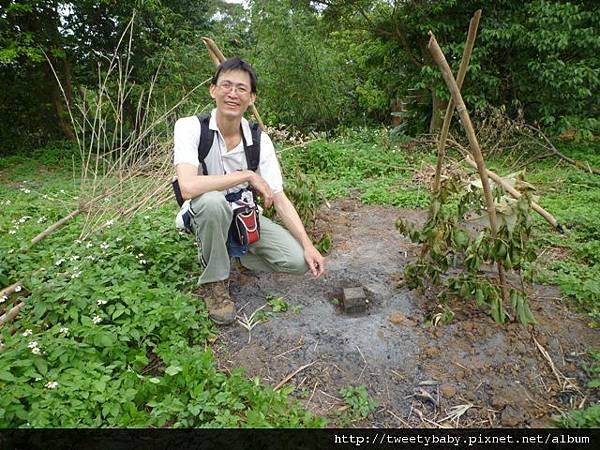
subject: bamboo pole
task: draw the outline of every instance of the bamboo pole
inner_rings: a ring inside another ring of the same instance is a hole
[[[437,146],[437,156],[436,169],[433,188],[433,195],[439,193],[441,177],[441,171],[443,160],[445,156],[445,147],[451,121],[455,108],[455,102],[451,99],[448,104],[443,123],[438,139]],[[459,91],[461,88],[468,69],[476,37],[482,9],[476,11],[470,21],[469,30],[459,69],[457,75],[456,81]]]
[[[490,221],[490,225],[493,237],[496,238],[498,229],[497,224],[496,211],[484,160],[475,133],[470,117],[455,79],[441,49],[438,44],[433,33],[429,32],[430,38],[428,46],[434,60],[440,69],[447,85],[451,93],[453,102],[456,106],[456,110],[459,114],[461,122],[466,132],[470,144],[471,152],[476,163],[481,180]],[[508,288],[503,265],[501,261],[497,261],[499,281],[501,286],[503,303],[508,303]]]
[[[226,59],[216,44],[213,40],[207,37],[203,37],[202,40],[207,48],[210,57],[213,61],[216,66],[222,63]],[[253,103],[251,106],[251,111],[260,127],[264,132],[265,127],[260,115],[257,109]]]
[[[36,236],[32,239],[30,247],[34,245],[43,239],[54,231],[59,228],[67,222],[74,218],[81,213],[81,208],[73,211],[58,221],[51,225],[45,230]]]

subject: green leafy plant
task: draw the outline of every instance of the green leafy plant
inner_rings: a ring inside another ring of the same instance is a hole
[[[289,309],[290,305],[287,303],[283,297],[268,296],[267,298],[267,302],[269,306],[271,306],[273,314],[274,313],[285,312]]]
[[[360,386],[356,387],[352,386],[345,387],[340,390],[340,394],[349,408],[345,411],[350,419],[363,419],[369,416],[378,406],[378,402],[370,398],[365,386]]]
[[[423,289],[430,286],[437,290],[438,296],[444,298],[455,296],[467,300],[474,300],[477,305],[484,308],[496,322],[505,322],[510,316],[507,309],[509,305],[503,304],[500,288],[492,279],[484,274],[482,269],[500,261],[506,269],[515,271],[520,275],[526,264],[535,260],[536,255],[531,244],[530,198],[527,191],[527,184],[522,181],[516,182],[525,194],[518,200],[510,199],[498,192],[497,214],[499,225],[497,237],[492,237],[486,215],[481,215],[485,210],[481,192],[475,189],[477,183],[466,184],[456,175],[446,181],[439,194],[432,199],[429,218],[421,230],[405,220],[399,220],[396,225],[401,233],[410,236],[412,241],[420,243],[423,247],[421,255],[416,262],[408,265],[405,270],[405,279],[408,287]],[[524,290],[511,287],[509,291],[511,305],[514,316],[522,323],[534,322]],[[450,268],[463,268],[457,274],[449,274]],[[477,220],[471,219],[478,216]]]

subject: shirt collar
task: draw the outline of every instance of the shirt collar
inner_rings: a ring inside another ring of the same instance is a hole
[[[248,146],[253,145],[252,134],[250,128],[249,122],[242,116],[241,122],[242,130],[245,141]],[[216,108],[211,111],[211,115],[209,123],[209,129],[219,131],[216,120]]]

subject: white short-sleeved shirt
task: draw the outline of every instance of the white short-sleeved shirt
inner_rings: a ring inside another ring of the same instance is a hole
[[[218,128],[214,109],[211,113],[209,128],[215,131],[212,145],[209,152],[204,161],[209,175],[221,175],[248,169],[242,140],[239,145],[228,151],[223,136]],[[198,147],[200,140],[201,129],[200,122],[196,116],[191,116],[178,119],[174,130],[174,166],[184,163],[199,167],[199,174],[203,174],[198,159]],[[257,172],[269,185],[274,194],[278,193],[283,191],[283,182],[280,168],[271,139],[265,132],[261,132],[260,159]],[[241,121],[243,135],[248,145],[252,145],[252,135],[248,121],[243,117]],[[233,192],[247,186],[247,182],[228,190]]]

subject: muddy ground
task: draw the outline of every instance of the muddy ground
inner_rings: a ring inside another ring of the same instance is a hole
[[[598,395],[585,388],[588,381],[584,368],[587,348],[600,348],[600,333],[587,327],[584,318],[567,308],[555,287],[537,286],[532,289],[531,303],[538,325],[527,327],[515,323],[499,325],[473,305],[452,305],[456,316],[449,325],[431,326],[428,320],[435,305],[399,284],[404,266],[415,258],[418,248],[394,229],[396,218],[403,217],[422,224],[426,211],[362,205],[353,200],[338,200],[322,212],[322,225],[330,228],[333,243],[325,275],[319,280],[282,274],[264,274],[256,277],[238,274],[232,275],[232,292],[241,315],[251,313],[265,304],[267,296],[282,296],[291,307],[286,313],[272,313],[269,319],[253,328],[249,341],[248,331],[239,325],[223,327],[214,346],[220,366],[224,371],[243,366],[249,377],[257,376],[274,387],[295,371],[309,364],[286,383],[296,387],[294,394],[310,411],[327,417],[331,425],[350,426],[404,427],[460,426],[465,427],[530,427],[549,426],[553,415],[598,401]],[[339,392],[342,387],[364,385],[380,406],[365,420],[351,419]],[[364,286],[370,301],[367,313],[347,315],[337,303],[344,287]]]

